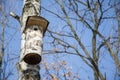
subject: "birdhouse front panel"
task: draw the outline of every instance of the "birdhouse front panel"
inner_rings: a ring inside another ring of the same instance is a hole
[[[43,36],[42,32],[41,27],[35,26],[30,26],[32,27],[28,27],[28,30],[27,28],[25,34],[26,32],[26,42],[25,47],[26,45],[25,49],[26,48],[25,54],[32,53],[40,54],[41,55],[42,41],[42,34]]]
[[[42,27],[35,25],[28,27],[25,31],[22,42],[23,45],[21,45],[22,52],[21,50],[23,58],[28,55],[31,54],[32,54],[31,57],[28,58],[32,58],[28,60],[32,60],[31,59],[35,60],[34,55],[36,56],[37,54],[39,58],[39,55],[41,58],[42,49],[43,41],[42,43],[43,33]]]

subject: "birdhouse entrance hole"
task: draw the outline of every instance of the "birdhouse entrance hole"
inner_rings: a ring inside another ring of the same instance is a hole
[[[34,30],[37,31],[39,29],[35,27]]]

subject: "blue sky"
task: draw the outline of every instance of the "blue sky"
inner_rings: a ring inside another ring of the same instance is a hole
[[[9,18],[6,23],[11,25],[5,27],[5,48],[6,46],[5,53],[5,62],[9,60],[8,64],[3,66],[4,68],[6,65],[6,74],[8,74],[7,72],[11,71],[14,73],[7,79],[10,80],[16,80],[18,76],[17,75],[16,63],[20,60],[19,59],[15,57],[19,57],[20,53],[21,35],[20,28],[21,28],[19,23],[15,19],[10,16],[9,17],[9,12],[11,11],[21,16],[22,12],[23,2],[22,0],[7,0],[6,3],[6,11]],[[82,80],[93,80],[93,72],[78,56],[65,54],[58,54],[59,58],[58,61],[66,60],[68,64],[66,65],[71,67],[71,72],[72,70],[74,74],[76,73],[80,74],[78,75],[81,79]],[[104,75],[106,72],[107,80],[113,80],[116,67],[115,68],[114,62],[106,50],[106,48],[102,48],[100,59],[99,61],[100,67],[99,66],[100,70],[103,72]],[[65,31],[67,32],[71,32],[69,28],[67,27],[63,28],[65,24],[66,23],[62,21],[52,14],[42,9],[41,14],[41,16],[45,17],[50,23],[48,27],[48,29],[59,32]],[[92,54],[91,49],[91,42],[90,40],[92,35],[91,31],[84,27],[83,26],[81,23],[73,21],[72,23],[75,25],[77,33],[79,34],[79,37],[82,41],[86,47],[90,54]],[[111,31],[112,27],[117,28],[113,26],[110,25],[116,25],[116,22],[112,20],[107,20],[105,21],[104,21],[99,30],[101,33],[107,37],[112,33]],[[42,0],[41,5],[49,10],[55,11],[57,13],[61,15],[62,15],[60,10],[53,0]],[[47,31],[46,33],[43,40],[44,40],[44,46],[43,50],[50,50],[54,49],[54,46],[48,43],[54,40],[50,37],[48,37],[49,35]],[[73,45],[77,47],[82,54],[84,55],[84,53],[78,45],[76,41],[73,39],[68,38],[64,37],[61,38],[66,40],[65,41],[69,42]],[[46,59],[50,65],[52,61],[53,63],[56,55],[43,55],[43,58],[47,58]],[[113,10],[109,10],[111,11],[105,16],[110,15],[114,15]],[[44,71],[41,66],[41,73],[45,72]],[[74,16],[74,14],[70,12],[70,16]],[[61,46],[55,46],[57,47],[61,49]],[[13,60],[11,60],[11,58],[16,58]],[[0,26],[0,30],[1,32],[1,28]],[[74,50],[69,49],[72,51]],[[97,40],[100,41],[102,40]],[[82,8],[81,6],[80,8]],[[83,30],[85,31],[82,31]],[[113,32],[114,34],[114,31]],[[9,61],[10,60],[12,61]]]

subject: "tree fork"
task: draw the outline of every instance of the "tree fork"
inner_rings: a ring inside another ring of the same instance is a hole
[[[40,76],[39,72],[40,68],[39,63],[41,62],[42,46],[43,45],[42,40],[44,34],[46,30],[49,23],[47,20],[40,16],[40,0],[24,0],[24,2],[22,16],[20,17],[17,15],[11,12],[10,15],[19,21],[22,27],[21,30],[22,33],[21,48],[20,60],[18,64],[17,65],[18,70],[19,74],[19,80],[40,80]]]

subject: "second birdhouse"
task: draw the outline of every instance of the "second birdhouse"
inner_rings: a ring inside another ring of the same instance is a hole
[[[48,25],[48,21],[45,19],[39,16],[29,16],[27,20],[25,29],[23,31],[24,35],[25,39],[24,37],[25,41],[24,39],[24,44],[22,49],[24,49],[23,52],[24,50],[23,56],[23,60],[27,63],[32,65],[39,64],[41,60],[42,47],[43,43],[42,45],[42,39],[44,34],[46,30]]]

